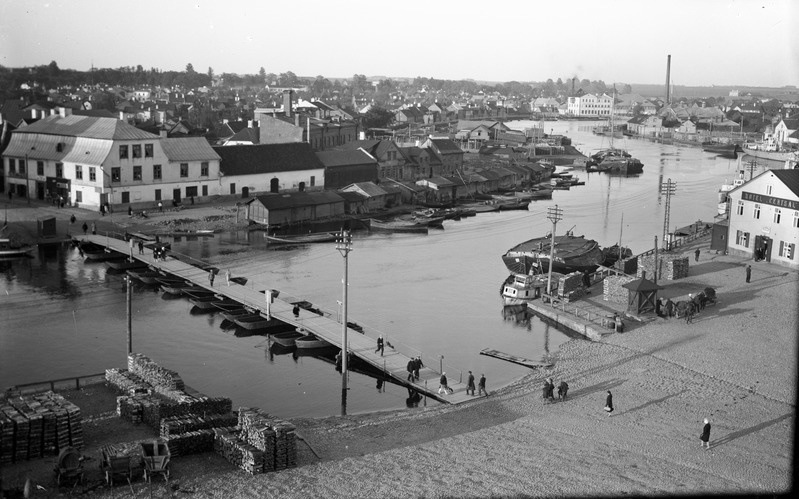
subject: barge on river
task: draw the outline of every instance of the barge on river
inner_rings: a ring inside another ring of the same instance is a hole
[[[561,236],[555,236],[553,271],[566,274],[576,271],[594,271],[603,261],[603,254],[598,243],[583,236],[573,236],[570,232]],[[528,240],[509,249],[502,257],[503,261],[510,272],[518,274],[529,274],[531,269],[542,272],[548,272],[551,241],[551,237],[545,236]]]

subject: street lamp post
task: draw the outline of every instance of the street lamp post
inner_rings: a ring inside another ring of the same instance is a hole
[[[344,274],[342,282],[343,286],[342,313],[342,346],[341,350],[342,354],[342,368],[341,372],[342,376],[342,392],[341,405],[342,415],[346,415],[347,381],[348,352],[347,343],[347,317],[348,295],[348,254],[352,249],[351,233],[342,229],[337,238],[337,242],[336,249],[340,252],[344,259]]]
[[[558,208],[557,204],[553,207],[548,208],[547,213],[547,218],[552,222],[552,226],[549,261],[547,287],[547,295],[551,294],[551,284],[552,270],[554,261],[555,235],[557,222],[562,219],[563,210]]]

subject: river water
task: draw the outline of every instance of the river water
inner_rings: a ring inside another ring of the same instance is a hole
[[[576,171],[587,185],[554,192],[552,200],[539,201],[528,211],[485,213],[459,221],[451,221],[428,235],[355,233],[349,259],[348,318],[364,326],[371,337],[382,334],[393,347],[407,354],[421,354],[427,365],[443,366],[450,378],[457,380],[469,370],[486,375],[489,391],[525,375],[528,369],[478,354],[485,347],[537,360],[544,359],[570,337],[542,321],[504,311],[498,293],[507,272],[500,257],[511,246],[551,230],[545,210],[556,203],[564,212],[556,233],[571,229],[608,246],[620,241],[637,253],[649,249],[662,234],[664,207],[659,198],[659,184],[669,178],[677,184],[671,207],[671,227],[687,225],[699,219],[711,221],[716,211],[718,186],[726,179],[732,179],[740,166],[735,160],[722,159],[694,148],[618,138],[615,145],[626,148],[644,163],[644,173],[634,178]],[[104,264],[86,264],[72,247],[41,247],[34,258],[0,262],[0,386],[96,373],[126,364],[126,308],[123,276],[107,272]],[[154,289],[136,285],[133,300],[133,347],[163,366],[177,371],[188,385],[208,395],[232,397],[234,406],[257,406],[280,417],[323,416],[341,413],[341,377],[327,359],[270,352],[263,336],[242,336],[223,328],[220,315],[196,313],[184,298],[170,299]],[[172,250],[231,269],[233,274],[247,276],[254,289],[270,288],[311,302],[337,315],[342,294],[343,258],[332,243],[276,250],[267,246],[261,232],[231,232],[193,241],[175,240]],[[387,382],[379,388],[375,377],[354,372],[349,377],[348,413],[354,413],[406,407],[407,389]],[[578,149],[587,154],[607,145],[607,139],[589,133],[586,122],[546,122],[546,132],[567,134]],[[538,125],[532,122],[510,122],[512,129]]]

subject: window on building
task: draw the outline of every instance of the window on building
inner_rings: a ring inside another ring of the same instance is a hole
[[[120,182],[121,180],[121,168],[119,167],[113,167],[111,170],[111,182]]]
[[[779,224],[781,219],[781,209],[775,207],[774,210],[773,217],[773,221],[775,224]]]
[[[799,211],[795,211],[794,213],[793,222],[793,227],[795,228],[799,228]]]
[[[96,168],[94,167],[89,167],[89,180],[92,182],[96,182]]]
[[[744,232],[739,230],[737,231],[736,232],[736,244],[740,246],[747,247],[748,249],[749,234],[748,232]]]
[[[744,211],[744,203],[741,199],[740,201],[739,199],[737,209],[737,214],[739,215],[743,215]]]
[[[208,176],[209,174],[209,163],[207,162],[201,162],[201,168],[200,175],[203,176]]]
[[[64,147],[64,143],[60,142],[56,144],[56,151],[59,152],[63,152]]]
[[[153,178],[154,180],[158,180],[162,179],[162,166],[159,164],[155,164],[157,165],[153,165]]]
[[[758,219],[760,218],[761,206],[760,204],[755,204],[754,207],[753,217],[756,219]]]
[[[124,159],[128,158],[128,146],[126,145],[120,145],[119,148],[119,157],[120,159]]]
[[[13,158],[9,158],[9,163],[8,161],[9,167],[9,173],[16,173],[16,160]]]
[[[188,163],[181,163],[180,166],[180,177],[182,178],[186,178],[188,177],[189,167]]]
[[[161,189],[155,189],[154,196],[156,201],[160,201],[162,198],[161,193]]]
[[[26,165],[25,160],[21,159],[18,160],[18,165],[19,173],[21,174],[25,174],[26,172]]]
[[[140,144],[134,144],[136,145],[132,145],[132,157],[135,158],[141,158],[141,153],[142,153]]]
[[[63,163],[60,163],[60,162],[55,164],[55,176],[58,178],[63,178]]]
[[[123,191],[121,194],[121,201],[123,204],[127,204],[130,203],[130,192],[128,191]]]
[[[133,168],[133,180],[136,181],[141,181],[142,179],[142,166],[138,165],[134,165]]]
[[[76,203],[81,203],[82,201],[82,191],[78,190],[76,190],[75,193],[75,199]]]
[[[310,186],[315,186],[315,176],[310,176]]]
[[[153,157],[153,144],[145,144],[144,147],[145,157],[149,158]]]
[[[208,196],[208,187],[207,185],[203,185],[202,188],[202,196]]]
[[[198,193],[198,189],[197,186],[187,186],[185,190],[185,196],[189,198],[192,197],[197,197]]]
[[[794,243],[789,243],[785,241],[780,241],[779,250],[779,256],[787,259],[792,260],[794,255],[795,245]]]
[[[82,166],[80,165],[75,165],[75,177],[77,180],[81,180],[83,179],[83,175]]]
[[[37,175],[42,176],[44,176],[44,162],[42,161],[37,161]]]

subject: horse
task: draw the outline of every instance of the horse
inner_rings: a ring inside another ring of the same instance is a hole
[[[692,301],[694,305],[697,312],[704,309],[706,304],[708,300],[706,295],[704,291],[702,291],[693,296]]]
[[[706,287],[703,291],[707,299],[707,302],[711,304],[716,304],[717,299],[715,290],[711,287]]]
[[[670,318],[674,317],[676,312],[675,308],[675,304],[672,300],[668,299],[667,298],[663,307],[664,316],[668,318]]]
[[[678,301],[675,306],[676,316],[678,318],[685,317],[687,323],[691,323],[694,315],[696,311],[695,304],[691,301]]]

